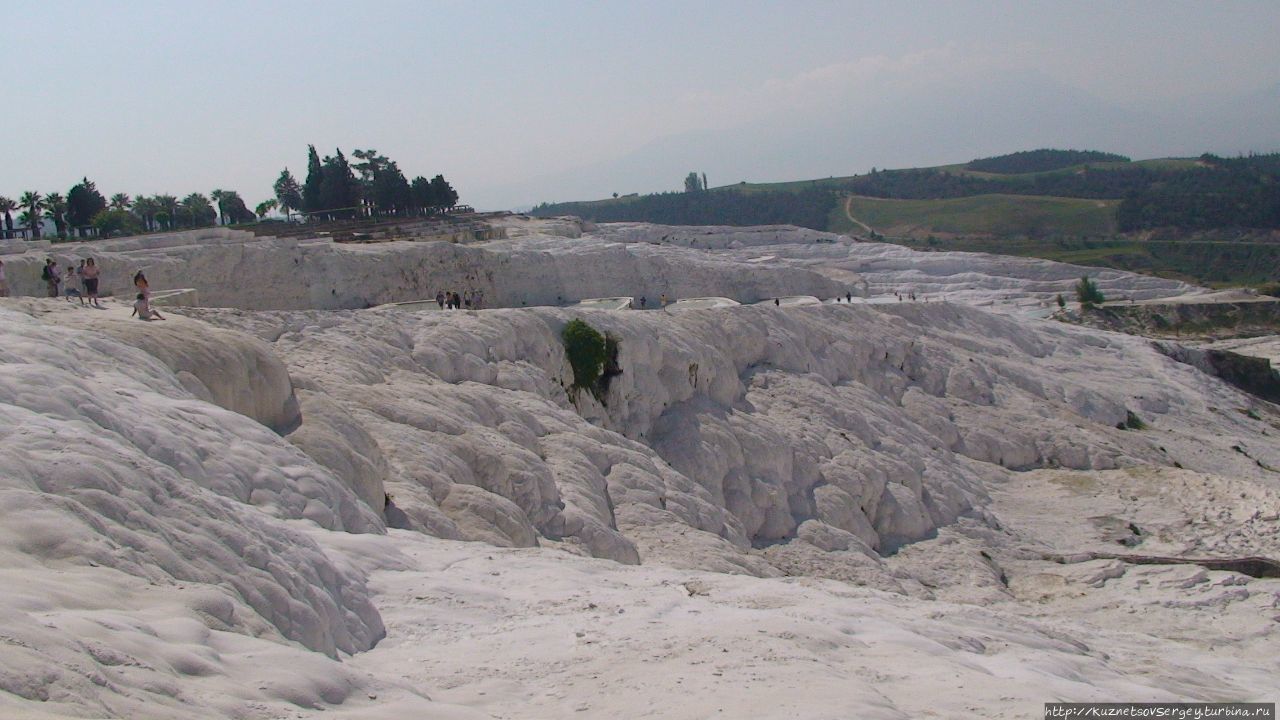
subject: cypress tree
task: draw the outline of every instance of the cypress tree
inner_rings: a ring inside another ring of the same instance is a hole
[[[308,170],[306,179],[302,189],[302,209],[309,214],[324,209],[323,201],[324,170],[314,145],[308,145]]]

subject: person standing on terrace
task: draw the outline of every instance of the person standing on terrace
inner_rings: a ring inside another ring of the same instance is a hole
[[[96,265],[95,260],[91,257],[86,259],[83,267],[82,276],[85,294],[90,304],[95,307],[102,308],[98,301],[98,294],[100,267]]]

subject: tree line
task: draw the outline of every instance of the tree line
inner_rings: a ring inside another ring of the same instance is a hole
[[[433,214],[446,211],[456,206],[459,196],[448,181],[440,174],[429,180],[422,176],[408,180],[395,162],[373,150],[353,150],[352,155],[358,162],[350,163],[341,150],[336,148],[334,155],[321,158],[313,145],[308,145],[307,176],[300,186],[286,167],[274,185],[278,202],[285,212],[300,211],[312,217],[331,220],[361,217],[412,216]]]
[[[837,194],[829,189],[818,187],[795,192],[775,191],[758,191],[749,193],[720,189],[713,192],[693,190],[646,195],[620,202],[543,203],[532,210],[534,216],[574,215],[596,222],[640,221],[676,225],[728,225],[737,226],[787,224],[824,231],[828,224],[828,216],[837,199]]]
[[[1170,227],[1191,230],[1226,228],[1280,229],[1280,152],[1233,158],[1223,158],[1208,154],[1201,156],[1199,166],[1133,192],[1125,196],[1117,211],[1117,224],[1122,231]]]
[[[1046,172],[1091,163],[1113,162],[1126,163],[1131,162],[1130,158],[1120,155],[1097,151],[1088,151],[1045,149],[1030,150],[992,157],[972,160],[966,166],[969,170],[1003,174],[1012,174]]]
[[[1180,169],[1156,169],[1137,165],[1101,169],[1085,166],[1079,172],[983,177],[932,168],[878,171],[834,182],[831,186],[859,195],[890,199],[942,199],[991,194],[1031,195],[1115,200],[1185,171]]]
[[[56,237],[62,240],[238,224],[265,220],[274,210],[284,212],[288,221],[295,211],[320,220],[435,214],[455,208],[460,196],[441,174],[429,180],[419,175],[409,182],[394,162],[372,150],[355,150],[352,155],[359,161],[350,165],[339,148],[334,156],[320,159],[313,146],[309,146],[308,175],[301,186],[286,167],[273,185],[274,196],[258,204],[252,211],[237,191],[216,189],[208,194],[191,193],[182,198],[169,194],[131,196],[117,192],[108,199],[87,176],[64,193],[26,191],[15,200],[0,196],[0,235],[8,240],[24,233],[32,239],[41,239],[45,220],[53,224]]]

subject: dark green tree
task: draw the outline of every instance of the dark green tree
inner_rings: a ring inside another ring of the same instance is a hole
[[[94,183],[85,177],[81,182],[70,189],[67,196],[67,218],[69,223],[81,237],[86,236],[96,215],[107,208],[106,198],[98,191]]]
[[[369,194],[372,207],[379,215],[407,215],[412,204],[412,191],[409,183],[394,161],[389,161],[375,170]]]
[[[434,207],[445,210],[449,209],[455,206],[459,198],[458,194],[442,175],[437,175],[430,181],[433,195]]]
[[[274,199],[268,199],[258,204],[254,211],[259,220],[263,220],[274,210],[278,207],[278,201]]]
[[[562,329],[562,337],[573,374],[572,388],[577,391],[594,388],[602,373],[608,356],[605,336],[581,319],[573,319]]]
[[[236,191],[222,191],[220,198],[216,201],[220,216],[224,224],[236,224],[255,221],[256,215],[249,210],[246,204]]]
[[[215,189],[209,194],[209,199],[217,209],[218,224],[224,225],[227,224],[227,217],[225,201],[228,192],[219,189]]]
[[[178,200],[175,196],[166,194],[158,195],[154,198],[159,207],[156,217],[157,221],[165,226],[166,229],[171,229],[177,226],[180,205]]]
[[[49,193],[45,199],[45,217],[54,223],[56,235],[63,240],[67,237],[67,200],[59,193]]]
[[[187,196],[174,208],[171,222],[176,224],[180,223],[190,227],[205,227],[214,225],[217,219],[217,211],[207,197],[198,193],[192,193]],[[172,196],[161,196],[167,198]]]
[[[375,190],[374,186],[380,174],[384,172],[390,162],[388,158],[379,154],[373,149],[364,150],[356,149],[351,153],[359,162],[352,163],[352,168],[358,175],[357,183],[360,190],[364,213],[371,216],[380,212],[386,212],[379,209],[375,196]]]
[[[701,180],[697,172],[690,172],[686,177],[684,182],[685,192],[697,192],[702,189]]]
[[[17,203],[9,198],[0,196],[0,213],[3,213],[4,227],[4,231],[3,236],[8,239],[13,237],[13,220],[12,213],[19,208]]]
[[[434,194],[432,183],[424,177],[420,176],[414,178],[410,185],[410,189],[413,206],[420,213],[429,213],[434,211]]]
[[[335,156],[327,156],[323,161],[323,182],[321,190],[321,196],[324,207],[322,209],[329,218],[350,218],[356,215],[361,202],[358,182],[351,167],[340,149],[336,149]]]
[[[324,169],[314,145],[308,145],[308,172],[302,189],[303,209],[306,213],[317,213],[324,208]]]
[[[289,220],[291,211],[298,211],[303,209],[302,188],[286,167],[276,181],[273,188],[278,207],[286,213],[286,220]]]
[[[162,209],[158,201],[154,197],[139,196],[132,202],[132,209],[134,213],[139,219],[143,227],[147,231],[154,231],[156,229],[156,216]]]
[[[1091,307],[1095,305],[1099,305],[1105,302],[1105,297],[1094,282],[1088,276],[1084,276],[1075,287],[1076,294],[1079,301],[1084,307]]]
[[[136,234],[141,231],[142,227],[137,217],[133,214],[123,209],[105,209],[96,214],[90,223],[100,237],[107,237]]]
[[[33,191],[26,191],[19,198],[19,206],[25,209],[26,224],[30,231],[30,239],[36,239],[40,238],[41,212],[44,206],[44,198],[40,193]]]

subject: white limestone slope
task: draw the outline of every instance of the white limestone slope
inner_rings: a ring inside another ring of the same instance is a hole
[[[1029,324],[954,305],[917,303],[885,306],[740,307],[678,314],[536,311],[465,313],[271,313],[246,319],[238,313],[202,311],[201,318],[272,337],[298,385],[337,402],[374,437],[388,464],[385,485],[406,525],[440,535],[526,546],[545,538],[572,543],[590,554],[626,561],[657,553],[772,575],[779,569],[761,561],[777,549],[749,550],[797,536],[866,552],[921,539],[983,503],[985,485],[1013,470],[1047,467],[1098,469],[1146,463],[1269,478],[1255,460],[1280,468],[1280,458],[1250,418],[1207,408],[1248,408],[1251,400],[1158,353],[1143,340],[1044,322]],[[599,403],[587,392],[571,397],[564,388],[573,381],[559,344],[558,329],[578,314],[619,339],[621,370]],[[1158,437],[1118,429],[1130,411],[1161,430]],[[1204,438],[1203,426],[1222,426],[1230,438]],[[1252,460],[1229,449],[1240,441],[1257,449]],[[678,534],[652,528],[684,525]]]
[[[469,244],[400,241],[368,245],[336,244],[326,239],[261,238],[225,228],[87,243],[69,243],[5,256],[6,270],[14,295],[44,296],[46,290],[38,275],[47,256],[64,265],[92,255],[102,267],[102,291],[132,298],[132,274],[143,269],[154,289],[192,288],[203,305],[252,309],[351,309],[433,298],[439,290],[482,291],[487,308],[570,304],[586,298],[615,297],[679,298],[717,296],[747,304],[775,297],[805,295],[828,299],[848,293],[871,298],[891,298],[898,292],[1019,312],[1046,309],[1059,293],[1072,296],[1072,285],[1084,274],[1092,275],[1109,298],[1153,299],[1203,292],[1184,283],[1128,273],[1037,260],[968,253],[923,253],[888,244],[856,242],[844,236],[787,226],[752,228],[710,227],[670,227],[633,222],[592,226],[574,220],[504,220],[510,239]]]
[[[1156,351],[1146,340],[948,303],[745,305],[674,313],[537,308],[457,312],[324,309],[401,298],[470,274],[509,302],[523,295],[551,303],[663,286],[671,297],[830,294],[885,250],[789,228],[706,231],[607,226],[578,238],[532,234],[473,247],[409,242],[353,248],[260,241],[99,252],[114,269],[154,260],[153,278],[184,277],[206,299],[282,309],[174,308],[165,322],[131,321],[122,302],[98,311],[55,300],[0,299],[0,623],[0,716],[27,717],[758,717],[1026,717],[1048,700],[1275,700],[1278,581],[1187,566],[1131,566],[1085,553],[1280,555],[1280,412]],[[963,300],[984,304],[1006,291],[1032,302],[1075,279],[1073,268],[971,257],[965,272],[929,255],[897,276],[930,272]],[[618,340],[620,372],[598,396],[573,390],[559,330],[577,316]],[[1185,288],[1120,275],[1107,281],[1134,291],[1184,293]],[[1132,414],[1145,428],[1119,429]]]

